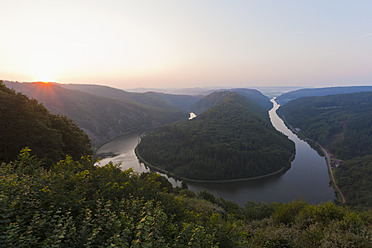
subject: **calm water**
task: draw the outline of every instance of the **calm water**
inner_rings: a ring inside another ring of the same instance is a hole
[[[319,203],[334,200],[334,191],[329,185],[329,180],[327,168],[324,157],[322,157],[305,142],[301,140],[286,127],[283,122],[276,113],[278,106],[273,99],[274,107],[269,113],[273,126],[294,141],[296,146],[296,155],[290,169],[283,174],[268,178],[251,181],[231,183],[188,183],[189,188],[194,191],[198,192],[204,189],[212,193],[217,197],[221,197],[227,200],[234,201],[243,206],[245,202],[251,200],[257,202],[263,201],[266,202],[289,202],[296,199],[303,199],[311,203]],[[124,136],[113,141],[100,148],[97,152],[98,155],[108,153],[116,154],[100,161],[102,165],[112,160],[115,163],[122,162],[121,168],[126,169],[131,167],[136,171],[140,172],[149,171],[149,169],[139,163],[134,153],[134,149],[138,142],[140,134],[131,134],[133,135]],[[175,185],[180,185],[180,182],[170,181]]]
[[[151,171],[148,167],[143,164],[140,164],[135,154],[134,150],[138,143],[140,139],[140,133],[134,133],[136,134],[131,134],[119,137],[112,141],[106,144],[97,150],[96,154],[102,158],[99,163],[101,165],[105,165],[111,161],[115,164],[121,163],[120,167],[124,170],[126,169],[133,168],[134,171],[139,172],[149,172]],[[181,182],[168,177],[167,175],[158,173],[168,178],[169,181],[175,186],[181,186]],[[108,156],[106,155],[111,154]]]

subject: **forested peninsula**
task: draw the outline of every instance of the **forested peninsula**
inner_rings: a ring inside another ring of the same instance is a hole
[[[145,135],[136,149],[138,154],[146,161],[152,165],[182,178],[201,180],[219,180],[249,178],[269,174],[290,166],[290,161],[295,149],[294,143],[272,126],[266,110],[251,100],[235,92],[217,92],[212,96],[206,96],[218,103],[195,118],[188,121],[179,122],[163,126]],[[219,96],[222,99],[216,100]]]
[[[122,171],[119,165],[108,164],[98,167],[95,160],[85,152],[84,146],[90,148],[89,140],[85,140],[73,135],[72,140],[67,139],[50,149],[57,149],[64,158],[57,162],[52,162],[56,159],[49,149],[38,151],[38,142],[26,143],[31,147],[22,149],[9,163],[0,156],[0,247],[179,247],[226,247],[230,248],[265,247],[372,247],[372,211],[357,211],[327,203],[316,206],[302,201],[296,201],[289,203],[261,203],[247,202],[243,208],[232,202],[217,198],[204,190],[196,194],[184,186],[174,188],[166,178],[154,173],[137,173],[132,170]],[[12,142],[17,148],[26,144],[20,138],[27,133],[29,141],[38,141],[41,136],[47,145],[59,136],[58,132],[74,135],[83,131],[75,126],[65,130],[55,129],[51,130],[47,123],[54,117],[35,101],[4,87],[0,82],[0,109],[5,109],[9,104],[19,107],[8,120],[1,118],[2,127],[18,125],[20,119],[29,124],[32,132],[27,132],[27,128],[19,129],[20,137],[14,134]],[[75,153],[74,158],[68,155],[72,149]],[[6,143],[0,143],[2,152]],[[63,117],[70,123],[69,118]]]

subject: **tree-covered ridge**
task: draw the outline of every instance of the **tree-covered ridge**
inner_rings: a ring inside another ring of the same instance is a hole
[[[140,175],[130,170],[121,171],[118,165],[108,164],[102,167],[95,166],[88,156],[76,162],[69,157],[53,165],[47,170],[40,166],[41,161],[30,155],[28,149],[24,149],[14,162],[0,164],[0,247],[201,247],[328,247],[372,247],[372,211],[358,212],[329,203],[316,206],[300,201],[287,204],[248,202],[243,209],[235,203],[216,198],[210,193],[203,191],[197,194],[187,189],[172,187],[166,178],[155,174],[145,173]]]
[[[362,157],[360,157],[346,161],[342,164],[335,170],[335,174],[337,181],[337,185],[341,188],[343,193],[345,197],[348,201],[348,205],[354,206],[371,207],[372,205],[372,154]]]
[[[196,115],[200,115],[202,113],[219,104],[227,97],[233,94],[233,92],[225,91],[221,91],[219,92],[215,92],[208,95],[204,97],[196,102],[191,106],[190,111],[196,114]]]
[[[91,94],[106,97],[118,99],[126,99],[133,102],[149,106],[153,106],[168,109],[172,109],[176,110],[182,109],[186,111],[189,111],[191,105],[203,96],[182,95],[176,94],[167,94],[155,92],[138,93],[126,91],[106,86],[98,85],[76,84],[57,84],[60,86],[68,89],[77,90]]]
[[[346,87],[335,87],[315,88],[299,89],[297,90],[288,92],[281,95],[276,98],[276,101],[281,105],[283,105],[292,100],[303,97],[318,96],[324,96],[340,94],[344,94],[361,92],[365,92],[372,91],[372,86],[348,86]]]
[[[270,101],[270,99],[257,90],[251,89],[237,88],[233,89],[217,91],[208,95],[197,101],[190,107],[190,111],[198,115],[204,112],[223,101],[224,98],[234,93],[237,93],[245,97],[253,102],[258,105],[268,110],[272,108],[272,104]]]
[[[141,104],[125,98],[113,98],[89,94],[81,91],[67,89],[53,83],[46,84],[40,83],[26,83],[6,82],[8,86],[24,94],[41,102],[50,111],[55,114],[65,115],[72,119],[77,125],[87,133],[92,140],[94,145],[98,146],[120,135],[136,131],[142,131],[156,127],[166,123],[170,123],[179,120],[187,120],[189,113],[176,107],[165,108]]]
[[[143,137],[137,148],[138,155],[151,164],[181,177],[190,179],[211,180],[246,178],[264,175],[275,172],[290,165],[290,159],[294,152],[294,143],[274,128],[271,124],[266,110],[248,99],[236,93],[228,92],[219,94],[225,94],[224,100],[192,120],[183,122],[179,122],[161,127]]]
[[[318,142],[329,149],[336,157],[343,159],[348,159],[360,156],[364,156],[372,153],[372,92],[364,92],[360,93],[346,94],[319,97],[314,97],[302,98],[294,100],[281,107],[277,112],[284,117],[286,121],[294,127],[300,129],[305,136]]]
[[[318,97],[313,97],[301,98],[291,101],[279,108],[278,113],[291,125],[296,128],[300,128],[300,135],[307,137],[316,141],[329,150],[337,158],[347,160],[335,168],[335,173],[337,184],[345,196],[347,205],[372,207],[372,186],[370,177],[372,165],[371,161],[372,149],[372,92],[357,93]]]
[[[154,173],[137,174],[131,170],[122,171],[119,165],[107,164],[101,168],[88,156],[80,158],[84,154],[72,139],[69,148],[75,148],[79,159],[75,160],[68,156],[56,163],[51,162],[53,157],[49,157],[45,160],[31,155],[32,151],[25,147],[13,161],[6,163],[0,158],[0,247],[193,247],[336,247],[372,247],[372,211],[357,212],[328,203],[316,206],[301,201],[287,204],[248,202],[243,209],[235,203],[216,198],[204,190],[197,194],[185,188],[173,188],[166,178]],[[47,111],[34,100],[30,100],[19,93],[9,100],[7,95],[14,95],[13,91],[1,86],[0,98],[16,102],[32,102],[31,106],[42,113]],[[43,126],[33,132],[34,137],[42,135],[49,127]],[[16,118],[11,118],[9,125],[17,124]],[[19,143],[18,136],[14,136],[14,143]],[[18,116],[18,118],[26,118],[31,116]]]
[[[231,91],[235,92],[251,100],[257,104],[263,107],[268,111],[274,106],[270,100],[270,98],[265,95],[262,94],[259,90],[242,88],[234,88],[229,91]]]
[[[27,146],[33,148],[33,152],[41,158],[45,158],[47,160],[56,162],[64,158],[67,154],[71,156],[75,159],[79,159],[83,155],[87,155],[92,154],[90,139],[83,131],[68,118],[64,116],[56,115],[51,114],[46,108],[35,100],[30,100],[24,95],[9,89],[0,81],[0,127],[1,131],[0,142],[0,161],[8,162],[15,159],[21,149]]]

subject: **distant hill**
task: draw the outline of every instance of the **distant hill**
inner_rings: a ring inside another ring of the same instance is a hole
[[[263,107],[267,110],[270,110],[273,106],[273,105],[269,98],[261,93],[260,91],[253,89],[239,88],[235,88],[230,90],[231,91],[238,93],[251,100],[259,105]]]
[[[290,101],[301,97],[316,96],[323,96],[341,94],[351,93],[364,92],[372,91],[372,86],[352,86],[348,87],[334,87],[307,89],[301,89],[285,93],[276,98],[276,101],[281,105],[283,105]]]
[[[104,97],[107,97],[119,99],[124,99],[141,104],[151,106],[164,108],[169,109],[175,109],[179,108],[188,111],[191,105],[203,96],[180,95],[172,94],[168,94],[153,92],[140,93],[130,92],[106,86],[98,85],[76,84],[57,84],[62,87],[69,89],[82,91],[87,93]]]
[[[359,205],[372,206],[372,185],[371,180],[372,156],[372,92],[362,92],[358,93],[344,94],[316,97],[306,97],[297,99],[289,102],[279,108],[278,113],[281,116],[292,126],[300,129],[300,135],[307,137],[316,141],[329,150],[335,157],[346,161],[336,169],[336,178],[339,186],[343,192],[346,192],[346,202],[351,205]]]
[[[43,103],[45,107],[55,114],[65,115],[72,119],[76,124],[86,132],[93,141],[94,145],[98,146],[112,138],[129,132],[145,130],[178,120],[184,120],[188,118],[189,114],[185,111],[173,106],[168,109],[154,106],[149,106],[131,101],[125,98],[116,98],[99,96],[86,93],[81,91],[66,89],[56,84],[50,83],[46,84],[42,83],[27,83],[5,82],[6,85],[11,88]]]
[[[294,152],[294,143],[274,128],[271,124],[266,110],[255,102],[235,92],[216,92],[206,97],[210,99],[218,98],[213,107],[191,120],[170,124],[159,128],[151,132],[142,138],[137,150],[141,157],[151,164],[181,177],[192,179],[212,180],[221,179],[233,179],[260,176],[277,171],[290,165],[289,161]]]
[[[215,92],[208,95],[193,104],[190,109],[192,113],[193,112],[198,115],[202,113],[223,101],[226,97],[231,95],[234,93],[238,93],[243,96],[257,104],[259,106],[263,107],[267,110],[272,109],[272,104],[269,98],[265,96],[260,92],[256,90],[250,89],[246,89],[240,88],[242,89],[233,89]]]
[[[79,127],[66,117],[52,114],[42,105],[35,100],[31,100],[24,95],[16,92],[8,88],[0,81],[0,125],[1,130],[0,143],[0,162],[8,162],[16,159],[21,149],[28,147],[32,149],[32,154],[36,154],[40,158],[46,159],[46,162],[56,162],[64,158],[69,155],[78,160],[83,155],[88,155],[92,154],[90,139]]]

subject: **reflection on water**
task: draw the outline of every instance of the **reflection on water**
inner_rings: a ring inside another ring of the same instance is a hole
[[[188,183],[190,189],[196,192],[205,189],[215,194],[216,197],[221,197],[225,199],[234,201],[241,205],[250,200],[257,202],[289,202],[296,199],[303,199],[311,203],[319,203],[334,200],[334,192],[332,188],[329,184],[328,172],[325,159],[322,157],[305,142],[301,140],[287,128],[283,122],[275,112],[279,107],[273,99],[274,107],[269,113],[271,121],[274,127],[286,135],[295,142],[296,148],[296,155],[291,164],[291,168],[283,174],[259,180],[232,183],[216,184]]]
[[[289,202],[296,199],[303,199],[311,203],[319,203],[334,200],[334,191],[329,185],[329,178],[325,159],[322,157],[305,142],[301,140],[287,128],[283,122],[276,113],[278,106],[273,99],[274,108],[269,113],[271,121],[274,127],[286,135],[295,142],[296,148],[296,155],[289,170],[282,174],[258,180],[232,183],[188,183],[190,189],[196,192],[206,189],[217,197],[221,197],[225,199],[234,201],[243,206],[245,202],[252,200],[256,202],[264,201],[265,202]],[[139,163],[135,155],[134,150],[140,138],[140,134],[130,134],[132,135],[123,136],[101,147],[97,152],[97,156],[110,154],[110,156],[101,160],[101,166],[111,161],[115,163],[122,162],[121,167],[124,169],[133,168],[134,171],[143,172],[151,171],[146,167]],[[180,186],[180,182],[173,179],[169,179],[173,185]]]
[[[115,164],[121,163],[120,167],[124,170],[131,168],[135,171],[140,173],[145,172],[149,172],[151,171],[148,167],[143,164],[139,163],[139,162],[135,154],[134,150],[138,143],[140,139],[141,133],[135,133],[133,134],[125,135],[118,138],[106,144],[97,150],[96,155],[102,158],[99,163],[99,165],[103,166],[111,161]],[[169,181],[175,186],[181,186],[181,182],[177,181],[172,178],[170,178],[166,175],[158,173],[168,178]]]

